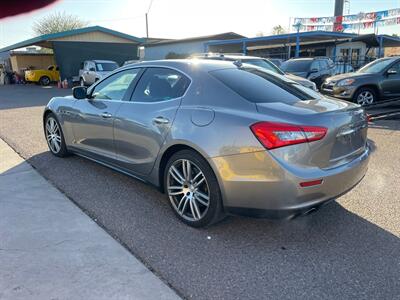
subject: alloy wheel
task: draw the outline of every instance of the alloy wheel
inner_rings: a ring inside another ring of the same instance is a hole
[[[49,117],[47,120],[46,125],[46,136],[47,142],[51,151],[56,154],[61,150],[61,134],[60,129],[56,121],[53,117]]]
[[[188,159],[181,159],[174,162],[169,168],[167,176],[167,186],[166,186],[169,198],[174,209],[181,217],[189,221],[200,221],[206,214],[210,204],[210,192],[206,177],[199,167]]]
[[[357,103],[363,106],[365,105],[372,104],[374,101],[374,95],[369,91],[364,91],[360,93],[357,98]]]

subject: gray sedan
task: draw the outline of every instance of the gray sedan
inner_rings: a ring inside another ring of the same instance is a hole
[[[188,60],[169,60],[138,63],[121,68],[90,87],[75,87],[73,96],[52,98],[46,107],[43,117],[45,135],[50,151],[60,158],[72,153],[82,156],[159,187],[166,195],[176,216],[190,226],[201,227],[215,223],[227,214],[246,214],[271,217],[288,218],[311,211],[355,186],[363,177],[367,169],[369,150],[367,139],[367,122],[364,111],[357,105],[345,101],[329,99],[284,77],[254,66],[242,65],[226,61]]]

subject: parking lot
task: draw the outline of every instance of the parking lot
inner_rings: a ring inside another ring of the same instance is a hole
[[[363,181],[349,193],[323,207],[316,213],[289,221],[273,221],[240,217],[230,217],[210,228],[198,230],[184,225],[175,218],[164,196],[153,187],[82,158],[74,156],[63,159],[52,156],[48,150],[43,134],[42,123],[43,106],[55,95],[69,95],[71,91],[50,87],[9,85],[0,87],[0,138],[4,140],[53,184],[164,281],[185,298],[202,299],[234,299],[299,298],[350,299],[355,297],[373,299],[394,299],[399,297],[400,285],[399,277],[400,271],[400,119],[395,117],[371,123],[369,137],[373,151],[367,174]]]

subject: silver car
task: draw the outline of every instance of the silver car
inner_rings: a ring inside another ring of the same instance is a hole
[[[89,60],[85,61],[81,64],[81,68],[79,71],[79,81],[81,86],[85,86],[90,85],[101,79],[113,71],[118,68],[118,64],[116,62],[107,60]]]
[[[242,214],[271,217],[288,218],[311,211],[355,186],[366,173],[370,152],[367,140],[367,122],[365,113],[359,106],[345,101],[329,99],[284,77],[257,67],[224,61],[200,60],[167,60],[138,63],[121,68],[89,88],[75,87],[72,96],[52,98],[46,107],[43,117],[45,135],[50,151],[61,158],[72,152],[157,186],[165,192],[175,214],[188,225],[198,227],[209,225],[219,220],[226,214]]]

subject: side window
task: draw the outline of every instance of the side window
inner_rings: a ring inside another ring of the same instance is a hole
[[[329,68],[328,64],[326,60],[321,60],[319,61],[321,70],[328,70]]]
[[[184,75],[177,71],[166,68],[148,68],[141,78],[136,88],[132,98],[136,102],[154,102],[167,100],[183,96],[191,81]]]
[[[54,66],[50,66],[49,65],[48,70],[52,71],[54,68]]]
[[[96,70],[95,65],[93,62],[89,62],[88,64],[88,68],[89,70],[91,69],[94,70],[92,69]]]
[[[138,74],[141,69],[137,68],[135,69],[131,69],[119,72],[109,77],[103,81],[96,85],[92,92],[92,99],[115,100],[122,100],[126,92],[130,85]]]
[[[400,62],[399,62],[395,64],[389,69],[393,69],[397,71],[397,75],[400,75]]]
[[[314,69],[318,71],[320,71],[320,66],[318,61],[316,60],[314,60],[311,65],[311,66],[310,70],[314,70]]]

